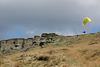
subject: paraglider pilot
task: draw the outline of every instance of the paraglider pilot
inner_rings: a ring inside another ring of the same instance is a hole
[[[86,31],[83,31],[83,33],[86,33]]]

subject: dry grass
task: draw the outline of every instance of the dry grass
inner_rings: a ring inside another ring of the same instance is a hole
[[[0,56],[0,67],[2,63],[3,65],[4,61],[4,57],[1,53]]]
[[[15,62],[14,67],[20,67],[20,62],[16,61],[18,62]]]

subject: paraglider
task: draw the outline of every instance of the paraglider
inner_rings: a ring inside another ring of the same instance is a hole
[[[88,21],[91,22],[91,19],[87,17],[83,20],[83,26],[85,26],[86,25]],[[83,33],[87,33],[85,31],[85,29]]]
[[[88,21],[91,22],[91,19],[87,17],[83,20],[83,26],[85,26]]]

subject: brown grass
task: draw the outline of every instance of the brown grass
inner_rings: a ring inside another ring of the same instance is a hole
[[[18,62],[15,62],[14,67],[20,67],[20,62],[16,61]]]
[[[4,61],[4,58],[3,54],[0,54],[0,67],[2,63],[3,65]]]

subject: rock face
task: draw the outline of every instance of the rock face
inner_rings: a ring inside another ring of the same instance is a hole
[[[46,33],[42,33],[44,34],[41,34],[41,36],[34,36],[34,38],[30,38],[26,39],[22,38],[17,38],[5,40],[1,40],[0,43],[0,50],[1,48],[0,53],[1,53],[5,55],[8,55],[13,54],[19,52],[24,52],[31,48],[35,48],[36,46],[40,46],[42,48],[49,43],[60,42],[64,41],[62,42],[66,41],[64,42],[68,41],[66,44],[68,45],[72,43],[71,41],[70,43],[70,40],[78,38],[79,38],[80,40],[83,35],[78,36],[80,35],[70,36],[64,36],[58,35],[54,33],[48,33],[50,34]]]
[[[7,55],[8,55],[19,52],[24,52],[31,48],[34,48],[35,46],[39,46],[43,48],[43,46],[49,44],[47,43],[51,43],[56,42],[61,40],[57,37],[59,37],[57,34],[53,33],[48,33],[50,34],[46,33],[44,33],[40,36],[34,36],[34,38],[30,38],[26,39],[22,38],[17,38],[5,40],[1,40],[0,42],[0,46],[2,54]]]

